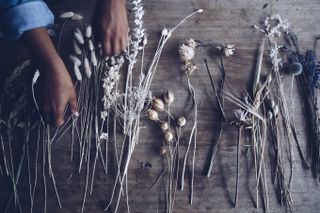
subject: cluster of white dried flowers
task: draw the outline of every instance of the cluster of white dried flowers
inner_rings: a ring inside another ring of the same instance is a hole
[[[178,50],[181,62],[182,62],[182,70],[184,71],[186,75],[190,76],[196,68],[196,66],[193,61],[193,60],[195,56],[195,51],[196,45],[195,41],[191,38],[190,39],[180,45]]]
[[[224,55],[227,57],[228,57],[234,54],[235,48],[234,49],[235,45],[233,44],[229,44],[227,45],[218,45],[217,47],[218,51],[219,51]]]

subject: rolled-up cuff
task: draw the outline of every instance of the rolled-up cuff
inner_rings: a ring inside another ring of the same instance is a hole
[[[11,40],[15,40],[22,36],[24,32],[29,30],[42,27],[47,28],[54,23],[54,17],[52,13],[46,4],[42,1],[34,1],[32,2],[24,3],[16,6],[10,9],[0,16],[0,28],[2,33],[4,37]]]

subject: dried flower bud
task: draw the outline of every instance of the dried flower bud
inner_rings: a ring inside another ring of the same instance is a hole
[[[173,92],[168,90],[165,94],[164,98],[164,102],[167,104],[171,104],[174,100],[174,94],[172,93]]]
[[[160,118],[158,118],[158,114],[157,111],[150,109],[148,112],[148,119],[155,121],[156,121]]]
[[[70,18],[74,16],[74,12],[70,11],[66,12],[65,12],[59,15],[60,18],[65,19]]]
[[[80,81],[82,80],[82,76],[78,65],[76,64],[74,64],[74,73],[76,77],[77,80]]]
[[[165,155],[167,152],[166,148],[163,146],[160,148],[160,153],[161,155]]]
[[[83,45],[84,43],[84,39],[82,34],[80,30],[80,33],[79,31],[75,31],[77,32],[74,32],[74,36],[76,40],[78,43]]]
[[[83,19],[83,16],[79,14],[77,14],[75,13],[71,18],[71,20],[75,21],[79,21]]]
[[[167,142],[171,142],[173,139],[173,135],[170,131],[166,131],[164,134],[164,140]]]
[[[228,44],[230,45],[226,45],[223,49],[223,52],[226,57],[228,57],[234,54],[235,49],[234,46],[236,45],[232,44]]]
[[[84,59],[84,70],[87,77],[90,78],[92,73],[88,58],[86,56]]]
[[[73,64],[79,66],[82,64],[80,60],[80,58],[79,60],[76,56],[70,55],[69,57]]]
[[[194,48],[191,47],[185,44],[181,44],[179,47],[179,54],[181,61],[185,62],[186,61],[190,61],[194,58],[195,54]]]
[[[78,55],[81,55],[82,54],[82,50],[80,48],[78,44],[75,40],[72,40],[74,52]]]
[[[301,74],[303,70],[303,65],[302,67],[301,63],[297,62],[293,62],[295,63],[290,64],[289,69],[289,73],[295,76],[299,75]]]
[[[169,129],[169,124],[166,122],[164,122],[160,124],[160,126],[163,132],[164,131],[165,131]]]
[[[157,111],[163,111],[164,109],[164,104],[162,100],[158,98],[155,98],[155,96],[152,100],[152,108]]]
[[[89,39],[88,42],[88,46],[90,51],[94,51],[94,47],[93,43],[91,39]]]
[[[92,28],[90,25],[86,27],[85,35],[87,38],[91,38],[92,34]]]
[[[182,127],[186,125],[186,121],[185,117],[182,116],[178,118],[177,123],[179,127]]]

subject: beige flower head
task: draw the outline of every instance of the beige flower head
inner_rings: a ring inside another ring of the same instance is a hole
[[[160,118],[158,118],[158,114],[157,111],[150,109],[148,112],[147,117],[148,115],[148,119],[155,121],[156,121]]]
[[[186,44],[181,44],[179,47],[179,54],[181,61],[186,62],[186,61],[190,61],[194,58],[195,54],[194,48],[191,47]]]
[[[152,100],[152,108],[157,111],[163,111],[164,109],[164,104],[162,100],[158,98],[154,97]]]

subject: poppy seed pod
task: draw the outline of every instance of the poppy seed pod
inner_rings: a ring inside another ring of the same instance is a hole
[[[157,111],[163,111],[164,109],[164,104],[162,100],[158,98],[155,98],[155,96],[152,100],[152,108]]]

